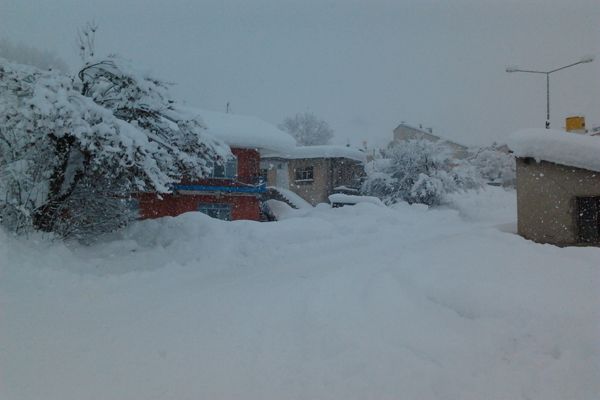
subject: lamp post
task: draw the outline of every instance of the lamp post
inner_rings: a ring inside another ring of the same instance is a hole
[[[519,72],[537,74],[542,74],[546,75],[546,99],[547,105],[546,124],[545,122],[546,129],[550,129],[550,74],[579,64],[592,62],[595,58],[592,56],[587,56],[578,61],[574,63],[547,71],[527,70],[516,67],[507,67],[506,70],[507,73]]]

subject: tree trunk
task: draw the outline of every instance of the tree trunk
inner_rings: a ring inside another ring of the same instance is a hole
[[[60,215],[69,212],[62,208],[65,202],[69,197],[83,174],[81,170],[76,173],[68,189],[63,190],[70,156],[75,140],[72,136],[55,137],[53,134],[49,136],[53,139],[55,146],[55,153],[59,161],[55,167],[49,182],[49,191],[46,203],[34,211],[33,224],[36,229],[47,232],[53,232],[56,221],[65,215]]]

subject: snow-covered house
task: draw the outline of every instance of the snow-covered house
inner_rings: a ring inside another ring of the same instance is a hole
[[[432,142],[440,142],[450,150],[455,158],[463,159],[468,157],[468,148],[465,146],[439,137],[433,134],[433,130],[430,128],[426,128],[413,126],[403,122],[393,130],[393,144],[397,144],[403,141],[414,140],[426,140]]]
[[[518,233],[524,237],[538,242],[562,245],[600,245],[600,138],[583,134],[569,133],[563,131],[540,129],[530,129],[517,132],[511,135],[508,144],[517,158],[517,193]]]
[[[322,145],[320,146],[305,146],[297,147],[288,151],[266,153],[261,160],[261,170],[267,181],[267,185],[291,190],[308,202],[313,205],[324,202],[329,202],[328,197],[334,193],[357,194],[364,175],[364,165],[366,161],[366,154],[360,150],[345,146]]]
[[[144,193],[139,195],[140,218],[153,218],[165,216],[173,216],[192,211],[199,211],[224,220],[237,220],[241,219],[260,220],[260,198],[266,189],[266,184],[260,179],[260,165],[261,152],[284,152],[291,151],[295,145],[294,139],[276,127],[256,117],[221,113],[203,110],[189,109],[191,116],[200,117],[207,127],[207,133],[230,146],[233,157],[227,160],[215,161],[212,176],[198,181],[185,181],[175,186],[172,194],[159,196],[153,193]]]

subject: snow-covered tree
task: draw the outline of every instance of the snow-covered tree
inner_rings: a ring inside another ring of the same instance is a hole
[[[333,136],[333,131],[330,127],[327,122],[321,119],[317,118],[314,114],[306,112],[307,113],[299,113],[292,117],[285,118],[283,122],[279,126],[279,128],[291,134],[299,145],[308,146],[329,144]]]
[[[503,151],[496,143],[491,146],[479,149],[469,160],[471,164],[475,167],[487,182],[509,187],[514,187],[516,183],[516,164],[514,156],[506,151]]]
[[[203,135],[202,122],[177,111],[174,102],[168,98],[165,86],[143,74],[138,74],[124,62],[120,64],[116,57],[87,64],[80,73],[83,82],[76,84],[70,77],[51,71],[44,71],[0,59],[0,223],[12,231],[20,232],[35,229],[56,233],[64,237],[88,238],[99,233],[112,230],[129,222],[128,201],[133,192],[142,191],[168,192],[171,185],[184,177],[199,178],[210,170],[208,161],[216,156],[226,157],[229,152],[227,147]]]
[[[385,203],[390,204],[400,201],[406,201],[410,203],[421,203],[429,205],[438,205],[444,202],[446,194],[457,191],[481,186],[480,177],[472,166],[453,158],[448,148],[442,144],[423,140],[412,140],[397,143],[382,152],[382,159],[376,159],[367,165],[367,178],[363,185],[363,193],[381,198]]]
[[[6,39],[0,39],[0,57],[16,63],[34,66],[43,70],[54,69],[64,72],[68,70],[67,64],[53,52],[46,50],[40,50],[21,43],[15,44]]]
[[[229,154],[229,148],[225,145],[214,141],[204,133],[205,127],[201,119],[195,115],[189,113],[169,97],[168,84],[136,69],[128,61],[116,56],[111,56],[105,59],[89,61],[81,70],[78,75],[82,83],[82,95],[92,98],[94,102],[112,111],[115,117],[131,123],[143,131],[151,141],[158,143],[163,151],[169,154],[168,162],[159,167],[171,176],[179,176],[183,170],[192,177],[204,176],[208,168],[196,155],[204,155],[213,158],[211,153],[220,155],[224,160]]]

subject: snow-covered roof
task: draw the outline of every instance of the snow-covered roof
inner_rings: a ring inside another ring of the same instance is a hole
[[[429,129],[421,127],[418,127],[415,125],[410,124],[405,122],[401,122],[394,130],[395,130],[401,127],[407,128],[424,133],[430,135],[436,136],[437,135],[433,135],[432,130],[430,131]]]
[[[223,141],[231,147],[250,148],[256,148],[265,151],[273,151],[284,152],[289,151],[296,146],[294,138],[273,125],[254,116],[249,116],[217,112],[186,107],[186,113],[189,113],[190,117],[200,117],[207,127],[207,133],[212,136]]]
[[[299,146],[283,152],[276,152],[264,154],[264,157],[275,157],[287,159],[323,158],[346,158],[355,160],[361,162],[366,162],[366,153],[358,149],[346,146],[332,145],[319,145],[317,146]]]
[[[545,129],[526,129],[515,132],[510,136],[507,144],[517,157],[530,157],[534,158],[538,161],[542,160],[551,162],[600,172],[600,138],[583,134],[569,133],[565,131]]]
[[[394,132],[402,127],[418,132],[419,136],[421,136],[433,141],[441,141],[442,143],[446,143],[452,146],[463,149],[467,150],[468,146],[458,143],[454,141],[443,138],[433,133],[433,131],[427,128],[419,127],[403,122],[394,129]]]

